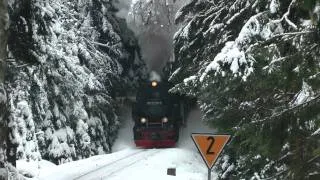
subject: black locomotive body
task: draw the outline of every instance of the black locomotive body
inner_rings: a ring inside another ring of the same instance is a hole
[[[170,87],[168,83],[164,82],[151,81],[144,84],[139,88],[136,97],[136,102],[133,107],[132,116],[135,123],[133,130],[134,134],[134,139],[136,146],[141,147],[149,148],[156,147],[171,147],[175,146],[177,141],[179,137],[179,131],[183,118],[183,105],[180,100],[179,96],[168,93]]]

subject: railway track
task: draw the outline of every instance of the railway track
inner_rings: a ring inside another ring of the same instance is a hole
[[[145,159],[154,155],[159,152],[159,149],[142,149],[138,151],[124,156],[118,159],[103,165],[94,170],[85,173],[73,179],[76,180],[80,180],[101,179],[107,179],[112,176],[121,171]]]

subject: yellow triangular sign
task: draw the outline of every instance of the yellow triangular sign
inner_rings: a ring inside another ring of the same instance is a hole
[[[227,143],[231,136],[229,135],[224,135],[206,134],[196,133],[192,133],[192,138],[198,149],[203,159],[207,165],[210,169],[212,168],[217,159],[224,147],[226,143]]]

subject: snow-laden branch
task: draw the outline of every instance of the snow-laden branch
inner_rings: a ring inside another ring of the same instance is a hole
[[[312,132],[312,136],[320,135],[320,128],[318,129],[313,133]]]
[[[278,38],[283,38],[285,36],[292,36],[308,34],[317,32],[315,31],[302,31],[300,32],[293,32],[278,34],[271,37],[270,38],[263,41],[259,41],[249,46],[245,52],[246,53],[250,52],[253,48],[257,47],[271,44],[272,42]]]
[[[294,24],[288,17],[290,15],[290,11],[292,7],[296,1],[297,0],[292,0],[287,10],[284,14],[281,19],[275,20],[274,21],[275,23],[279,23],[284,20],[291,26],[296,30],[299,29],[296,27],[298,26]]]
[[[107,48],[109,52],[115,54],[119,54],[109,46],[107,44],[99,43],[101,42],[92,41],[84,37],[83,38],[84,40],[91,45],[92,49],[93,47],[95,51],[96,49],[97,53],[99,53],[102,57],[106,56],[99,51],[93,46],[92,47],[92,43],[94,45],[96,45]]]
[[[227,25],[230,24],[236,19],[240,16],[246,11],[248,10],[250,6],[246,6],[246,7],[240,10],[240,12],[235,13],[226,23]]]
[[[21,64],[23,65],[16,66],[16,68],[20,68],[25,67],[31,65],[29,64]]]
[[[267,117],[263,119],[255,121],[250,122],[253,124],[256,124],[265,122],[270,121],[275,118],[282,116],[285,113],[289,113],[287,112],[293,111],[301,107],[305,107],[309,105],[310,104],[319,103],[320,101],[320,95],[317,95],[317,96],[310,100],[300,104],[287,109],[278,113],[274,114],[269,117]]]

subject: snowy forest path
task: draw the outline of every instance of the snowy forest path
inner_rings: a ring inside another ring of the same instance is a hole
[[[73,179],[76,180],[80,180],[97,179],[97,177],[100,177],[100,179],[105,179],[109,177],[110,177],[116,173],[125,169],[137,163],[142,160],[146,159],[156,154],[161,150],[159,149],[139,149],[138,151],[127,155],[102,166],[94,170],[85,173]]]

